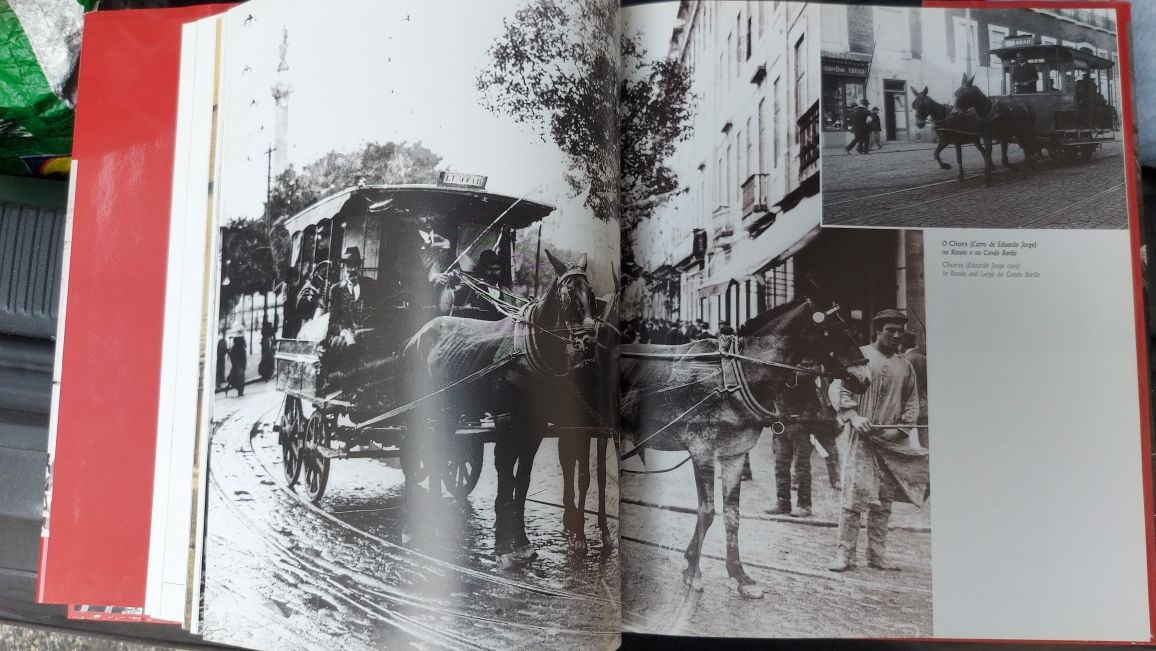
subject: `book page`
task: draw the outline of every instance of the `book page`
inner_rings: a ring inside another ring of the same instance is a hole
[[[208,423],[205,534],[199,631],[206,640],[255,648],[375,648],[409,645],[432,648],[615,648],[620,640],[617,467],[609,441],[614,428],[612,355],[619,268],[616,3],[590,0],[565,6],[543,1],[422,5],[348,1],[320,10],[308,2],[249,2],[221,20],[221,63],[213,202],[218,230],[218,287],[207,386],[217,386]]]
[[[670,2],[624,8],[624,32],[649,46],[648,60],[667,67],[661,82],[676,99],[689,95],[689,113],[662,114],[654,130],[674,142],[661,161],[671,190],[651,192],[646,215],[623,224],[638,270],[624,289],[621,359],[624,620],[628,631],[692,636],[914,638],[1148,641],[1151,536],[1145,375],[1139,314],[1138,233],[1126,43],[1127,5],[1011,9],[952,2],[948,9],[802,3]],[[627,70],[627,84],[655,81],[645,66]]]

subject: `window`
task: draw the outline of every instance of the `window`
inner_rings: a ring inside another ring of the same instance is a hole
[[[723,193],[723,183],[725,179],[725,170],[723,158],[720,156],[718,160],[718,165],[716,175],[716,186],[715,190],[716,200],[716,206],[721,206],[725,204],[725,199]]]
[[[742,150],[744,134],[741,128],[736,134],[736,146],[737,150],[736,165],[736,175],[740,184],[745,178],[745,168],[744,166],[745,160],[742,154]]]
[[[764,110],[765,98],[761,99],[758,106],[758,144],[758,173],[766,173],[765,156],[765,115]]]
[[[993,68],[1002,68],[1002,62],[998,56],[990,53],[992,51],[1003,47],[1005,38],[1009,33],[1009,28],[988,24],[989,49],[989,65]]]
[[[776,78],[773,85],[773,121],[772,125],[773,139],[773,166],[776,168],[781,155],[781,120],[780,116],[781,110],[780,78]]]
[[[805,84],[805,74],[806,72],[804,42],[805,36],[800,36],[794,47],[795,81],[795,111],[800,114],[804,109],[806,97]]]
[[[735,72],[736,76],[741,76],[741,62],[745,59],[743,54],[744,50],[743,25],[743,13],[740,11],[736,19],[736,42],[737,48],[735,58]]]
[[[1052,37],[1046,36],[1041,36],[1041,43],[1045,45],[1053,45],[1057,44],[1057,39]]]
[[[752,31],[752,19],[748,10],[746,29],[746,37],[745,41],[746,45],[746,51],[745,55],[746,61],[750,59],[752,55],[751,35]]]
[[[749,116],[746,122],[745,153],[745,162],[746,176],[749,176],[755,173],[755,169],[752,164],[752,150],[751,127],[751,120]]]
[[[859,78],[837,77],[827,76],[822,79],[823,88],[822,93],[822,126],[825,131],[845,131],[850,129],[849,119],[852,108],[865,98],[865,84],[863,79]]]
[[[732,202],[731,199],[734,185],[733,182],[733,171],[734,165],[733,148],[729,143],[726,150],[726,173],[725,182],[724,203],[729,206]]]
[[[764,309],[768,310],[794,300],[794,260],[792,256],[778,266],[763,273],[763,281]]]

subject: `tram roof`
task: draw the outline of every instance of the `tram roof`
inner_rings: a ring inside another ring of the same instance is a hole
[[[405,184],[401,185],[376,185],[348,188],[322,199],[285,220],[285,227],[291,234],[338,215],[371,213],[403,221],[415,220],[424,215],[436,214],[457,222],[490,224],[496,220],[502,225],[519,230],[539,221],[554,211],[555,206],[478,189],[425,184]]]
[[[1095,68],[1110,68],[1114,66],[1114,62],[1089,52],[1058,44],[1033,44],[1029,45],[1021,45],[992,49],[990,53],[999,57],[1004,61],[1014,59],[1017,54],[1021,54],[1030,59],[1054,59],[1057,55],[1065,59],[1082,61]]]

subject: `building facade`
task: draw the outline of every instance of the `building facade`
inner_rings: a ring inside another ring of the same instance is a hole
[[[792,300],[813,281],[866,323],[872,311],[888,307],[906,309],[915,295],[922,315],[922,249],[913,244],[919,233],[820,230],[820,5],[791,2],[720,2],[682,1],[668,54],[690,68],[697,107],[691,134],[670,162],[685,190],[669,200],[639,226],[637,260],[648,271],[646,291],[634,301],[638,317],[678,320],[705,320],[714,331],[724,322],[737,326],[764,311]]]
[[[881,108],[882,134],[887,141],[930,141],[935,137],[930,128],[917,129],[910,106],[912,90],[928,88],[931,98],[950,104],[963,74],[975,75],[975,84],[990,96],[1008,93],[1002,63],[991,51],[1002,47],[1007,37],[1029,35],[1042,44],[1058,44],[1088,51],[1116,63],[1108,99],[1120,98],[1118,44],[1114,14],[1111,10],[1071,9],[924,9],[836,5],[822,5],[821,18],[824,147],[845,146],[850,140],[847,109],[865,98],[871,106]],[[1048,80],[1039,81],[1041,91]]]

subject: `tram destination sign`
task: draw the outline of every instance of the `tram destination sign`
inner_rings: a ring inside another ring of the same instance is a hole
[[[1011,47],[1028,46],[1036,44],[1034,35],[1026,34],[1025,35],[1009,36],[1004,38],[1003,45],[1005,47]]]
[[[438,182],[438,186],[457,187],[468,188],[481,190],[485,189],[488,177],[483,175],[471,174],[447,171],[443,171],[439,173]]]

